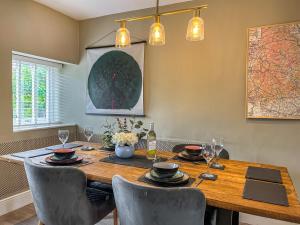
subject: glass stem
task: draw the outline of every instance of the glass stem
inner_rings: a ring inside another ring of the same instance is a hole
[[[210,166],[210,162],[208,162],[207,165],[208,165],[207,170],[207,172],[205,173],[209,174]]]

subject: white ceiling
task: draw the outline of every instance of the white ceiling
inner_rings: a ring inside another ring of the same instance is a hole
[[[156,3],[156,0],[33,0],[39,3],[47,6],[53,9],[71,17],[77,20],[82,20],[107,15],[136,10],[154,7]],[[161,0],[159,5],[167,5],[182,2],[189,1],[191,0]]]

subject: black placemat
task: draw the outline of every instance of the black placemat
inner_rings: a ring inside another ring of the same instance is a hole
[[[111,155],[113,156],[109,156],[100,160],[100,162],[112,163],[117,164],[130,166],[135,167],[144,168],[149,169],[147,168],[152,168],[153,162],[153,160],[149,160],[145,157],[147,156],[137,155],[135,155],[131,158],[126,159],[120,158],[115,155]],[[167,161],[167,158],[161,158],[163,157],[159,158],[158,159],[156,162],[162,162]]]
[[[195,161],[182,158],[176,155],[177,156],[175,156],[171,159],[183,162],[188,162],[192,163],[197,164],[201,163],[206,164],[206,163],[205,159],[197,160]]]
[[[84,160],[80,162],[70,164],[60,165],[50,164],[45,161],[46,160],[42,160],[38,162],[33,162],[40,165],[44,165],[56,167],[58,166],[69,167],[79,167],[87,165],[94,163],[93,161]]]
[[[273,183],[262,181],[247,179],[244,187],[243,198],[262,202],[269,203],[277,205],[288,206],[288,202],[286,190],[284,186],[280,184],[276,183]]]
[[[98,149],[100,150],[112,152],[116,150],[115,149],[113,146],[113,148],[101,147]]]
[[[67,143],[63,146],[62,144],[58,145],[57,145],[46,147],[46,149],[51,150],[55,150],[59,149],[64,148],[70,149],[79,147],[83,146],[81,144]]]
[[[251,179],[266,181],[271,182],[278,183],[282,183],[282,180],[280,170],[266,168],[256,167],[249,166],[246,173],[246,178]]]
[[[39,156],[47,155],[52,153],[52,150],[44,149],[46,148],[40,148],[42,149],[38,149],[26,151],[22,152],[14,153],[11,155],[13,156],[21,158],[33,158]]]
[[[153,185],[153,186],[162,187],[191,187],[193,183],[194,183],[196,179],[190,177],[187,183],[178,185],[171,185],[159,183],[149,180],[145,178],[145,175],[144,175],[139,178],[138,177],[138,181]]]

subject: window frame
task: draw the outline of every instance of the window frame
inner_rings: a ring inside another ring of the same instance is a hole
[[[58,108],[59,102],[58,96],[54,96],[53,92],[58,91],[53,89],[55,89],[59,78],[58,77],[62,68],[63,64],[42,59],[30,57],[18,54],[13,51],[12,58],[12,71],[16,65],[17,72],[15,73],[15,88],[12,83],[12,95],[14,87],[15,89],[15,112],[13,108],[14,106],[12,103],[13,119],[13,124],[14,130],[19,130],[23,127],[32,127],[41,126],[61,123],[58,118],[55,118],[54,113],[59,113],[54,111],[57,106],[57,111],[61,110]],[[29,119],[21,115],[24,111],[23,103],[21,99],[22,93],[23,91],[21,78],[22,70],[22,65],[26,64],[27,62],[31,68],[30,72],[31,74],[31,118]],[[45,66],[46,72],[46,96],[45,117],[38,117],[38,89],[39,75],[37,71],[37,66]],[[14,75],[14,70],[12,72],[12,80]],[[12,98],[12,102],[14,101]]]

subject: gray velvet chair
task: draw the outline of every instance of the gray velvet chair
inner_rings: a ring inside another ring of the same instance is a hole
[[[132,183],[117,175],[113,177],[113,189],[119,217],[121,225],[198,225],[204,225],[204,216],[206,204],[205,196],[200,190],[192,188],[177,187],[171,188],[162,188],[143,186]]]
[[[239,213],[234,211],[208,206],[206,207],[205,218],[205,225],[238,225],[239,223]],[[184,146],[187,144],[178,144],[173,147],[172,150],[174,153],[178,153],[184,150]],[[230,159],[230,157],[229,152],[225,149],[223,149],[220,153],[219,157],[222,159]]]
[[[40,224],[51,225],[92,225],[98,222],[112,211],[115,207],[113,195],[107,195],[103,193],[102,197],[97,200],[96,196],[102,196],[96,194],[90,190],[89,191],[92,200],[88,200],[88,196],[86,184],[87,180],[85,174],[77,168],[69,167],[56,167],[34,165],[30,159],[25,159],[25,168],[36,211]]]

